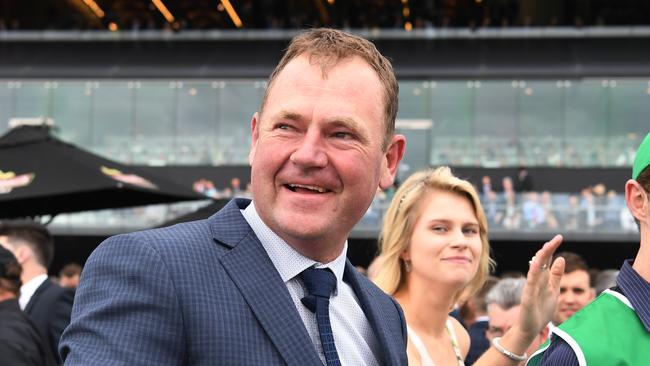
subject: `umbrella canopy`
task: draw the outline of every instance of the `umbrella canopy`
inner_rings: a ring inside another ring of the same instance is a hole
[[[225,206],[229,201],[228,199],[219,199],[202,207],[197,210],[183,215],[163,223],[158,227],[165,227],[170,226],[181,223],[192,221],[205,219],[217,212]]]
[[[52,215],[61,213],[125,207],[193,200],[206,199],[188,187],[180,186],[163,178],[139,171],[136,167],[127,166],[104,158],[62,141],[51,135],[49,126],[21,126],[11,130],[0,138],[0,218]]]

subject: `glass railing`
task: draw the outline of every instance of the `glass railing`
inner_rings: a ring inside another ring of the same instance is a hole
[[[494,192],[482,198],[489,225],[490,238],[503,240],[520,238],[541,239],[548,239],[550,234],[561,233],[568,237],[593,240],[634,240],[638,234],[638,229],[624,202],[624,197],[620,194],[611,193],[604,195],[534,192],[513,195],[507,197],[502,193]],[[212,200],[197,202],[187,202],[168,205],[156,205],[124,209],[87,212],[57,215],[49,226],[55,234],[82,234],[109,235],[157,227],[209,205]],[[355,227],[351,235],[354,238],[377,238],[381,229],[384,214],[390,204],[388,196],[380,194],[375,199],[365,215]],[[228,199],[224,195],[219,199]],[[203,213],[206,218],[210,213]]]
[[[401,80],[400,85],[400,108],[398,116],[398,130],[407,135],[409,142],[405,163],[415,170],[427,165],[443,165],[483,167],[546,166],[579,167],[610,167],[631,165],[636,147],[648,131],[648,123],[642,116],[650,115],[650,79],[522,80]],[[223,165],[246,164],[250,140],[250,118],[259,107],[267,83],[262,80],[0,80],[0,133],[5,133],[9,119],[48,117],[53,119],[61,138],[107,157],[126,163],[148,165]]]

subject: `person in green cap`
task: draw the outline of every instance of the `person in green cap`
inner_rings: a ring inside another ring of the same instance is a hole
[[[635,158],[632,177],[625,185],[626,204],[637,222],[640,232],[640,247],[635,260],[625,260],[617,278],[616,286],[603,292],[598,298],[578,312],[553,331],[550,341],[543,345],[531,357],[527,365],[533,366],[598,365],[649,365],[650,358],[650,132],[640,145]]]

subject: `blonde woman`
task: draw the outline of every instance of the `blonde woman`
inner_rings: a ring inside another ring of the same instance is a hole
[[[465,329],[448,314],[462,293],[470,296],[482,286],[493,263],[489,256],[486,218],[474,187],[468,182],[454,176],[448,166],[416,173],[406,180],[396,193],[385,216],[380,243],[383,262],[375,281],[386,292],[394,296],[404,310],[409,334],[407,350],[409,365],[462,365],[469,348],[469,337]],[[564,265],[562,258],[550,265],[552,255],[563,239],[558,235],[542,247],[531,261],[519,321],[478,360],[474,365],[516,365],[526,357],[525,350],[553,315]]]

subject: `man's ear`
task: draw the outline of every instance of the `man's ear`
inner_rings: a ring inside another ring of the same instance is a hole
[[[249,159],[249,165],[252,165],[252,162],[255,155],[255,152],[259,136],[259,121],[260,115],[257,111],[253,116],[251,120],[251,146],[249,152],[248,161]]]
[[[32,255],[32,251],[31,250],[28,246],[24,245],[20,245],[16,246],[13,252],[19,264],[23,265],[26,262],[30,259]]]
[[[383,161],[382,172],[380,179],[379,186],[383,191],[393,184],[399,164],[403,157],[406,146],[406,138],[402,135],[394,135],[385,153],[385,157]]]
[[[647,222],[648,208],[648,198],[647,194],[643,188],[636,180],[631,179],[626,182],[625,187],[625,198],[627,206],[631,213],[638,221],[643,222]]]

